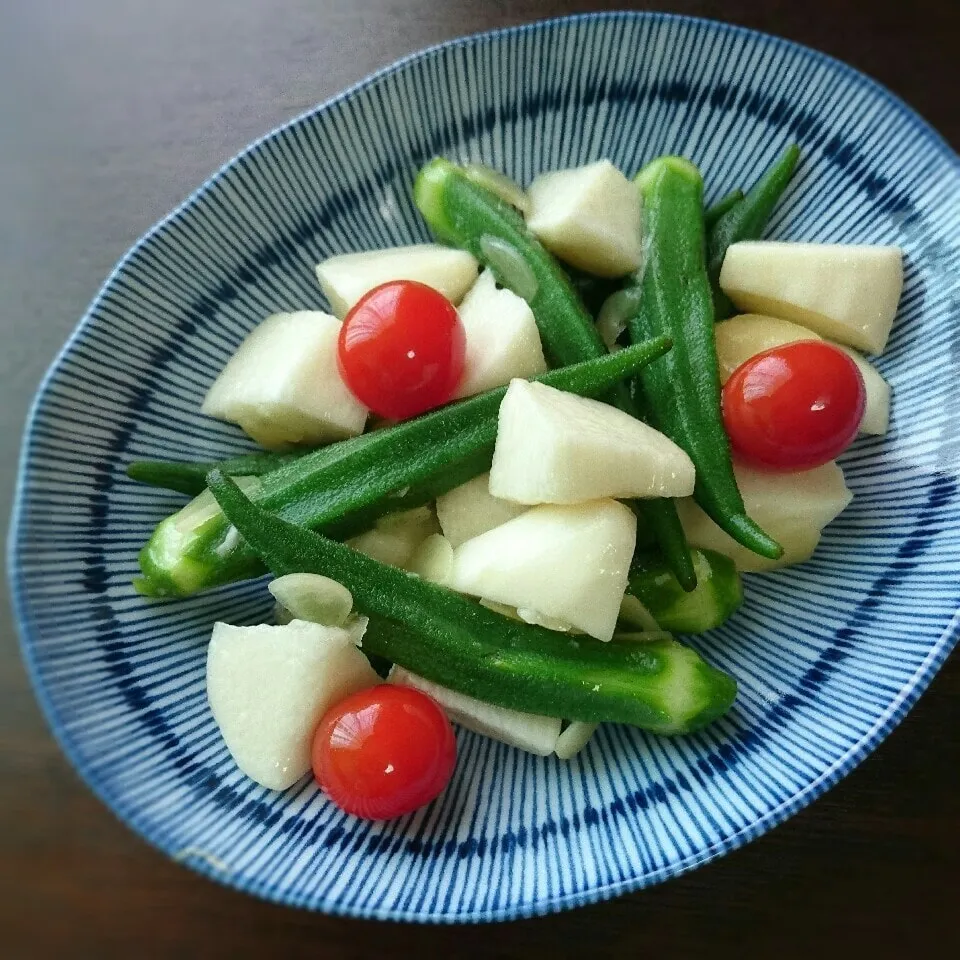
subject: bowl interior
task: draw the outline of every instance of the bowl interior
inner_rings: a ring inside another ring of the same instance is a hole
[[[881,89],[835,61],[787,43],[726,26],[665,16],[624,14],[557,21],[473,38],[413,56],[261,141],[222,171],[141,242],[115,271],[43,385],[26,440],[11,548],[12,576],[26,659],[49,720],[73,761],[106,803],[155,845],[224,882],[283,902],[356,915],[451,921],[520,916],[582,903],[669,877],[731,849],[796,811],[858,762],[907,710],[956,640],[960,561],[956,498],[958,398],[951,373],[960,361],[958,271],[958,159],[917,117]],[[726,626],[692,643],[741,682],[731,715],[700,734],[671,741],[608,725],[573,763],[539,758],[460,732],[460,760],[451,786],[434,805],[398,822],[372,825],[338,813],[307,779],[280,796],[255,786],[234,769],[205,701],[205,642],[215,619],[244,624],[266,617],[271,604],[262,582],[242,584],[182,602],[150,605],[131,592],[137,552],[154,524],[183,501],[127,482],[123,467],[136,458],[217,458],[247,448],[239,432],[198,415],[204,391],[246,332],[271,311],[325,307],[312,268],[327,254],[428,239],[409,196],[414,173],[434,153],[491,164],[526,183],[538,172],[607,157],[629,172],[664,152],[685,154],[703,168],[710,200],[753,180],[792,139],[804,148],[803,168],[773,218],[771,236],[790,239],[898,244],[906,250],[906,287],[899,319],[879,368],[894,386],[893,426],[887,439],[862,439],[842,460],[855,502],[827,531],[812,563],[773,575],[748,578],[746,608]]]

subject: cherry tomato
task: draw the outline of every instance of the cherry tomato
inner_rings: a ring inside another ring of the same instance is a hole
[[[412,417],[450,401],[462,376],[465,350],[464,330],[455,307],[441,294],[425,284],[412,281],[394,281],[376,287],[361,298],[345,317],[339,337],[338,358],[340,371],[348,387],[363,404],[379,415],[396,420]]]
[[[724,386],[722,398],[725,427],[735,454],[755,466],[777,471],[805,470],[830,462],[855,439],[864,412],[866,397],[863,379],[853,360],[839,349],[823,341],[799,341],[774,348],[751,358],[736,369]]]
[[[430,697],[412,688],[383,684],[353,694],[330,709],[317,727],[312,746],[312,764],[315,778],[337,806],[349,813],[370,819],[390,819],[410,812],[434,799],[449,783],[456,757],[456,744],[451,724],[442,710]]]

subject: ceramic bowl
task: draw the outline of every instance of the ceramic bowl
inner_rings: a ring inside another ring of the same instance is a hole
[[[421,921],[499,920],[552,911],[618,895],[688,871],[758,836],[816,798],[872,751],[916,700],[957,640],[960,546],[957,476],[960,344],[960,171],[957,157],[924,122],[880,86],[833,59],[783,41],[721,24],[661,15],[621,13],[559,20],[472,37],[423,51],[379,73],[250,146],[137,243],[113,272],[42,384],[26,433],[10,547],[10,571],[25,660],[49,724],[86,782],[119,817],[162,851],[231,886],[279,902],[342,914]],[[790,140],[803,146],[803,166],[773,218],[769,236],[799,240],[897,244],[905,248],[906,286],[893,336],[878,366],[894,387],[890,435],[860,440],[842,461],[855,501],[827,530],[812,562],[776,574],[748,577],[745,608],[724,627],[691,642],[741,682],[737,704],[726,718],[694,736],[667,740],[613,724],[604,728],[573,763],[535,757],[461,731],[456,775],[438,802],[389,824],[358,821],[332,807],[307,777],[282,795],[260,788],[237,771],[214,725],[204,693],[205,644],[214,620],[249,623],[268,616],[271,602],[261,580],[179,602],[148,604],[130,589],[140,544],[182,499],[128,482],[124,466],[137,458],[219,458],[247,448],[239,432],[199,414],[203,393],[243,336],[269,312],[326,306],[314,278],[314,264],[330,254],[428,239],[410,196],[415,170],[434,154],[491,164],[526,184],[539,172],[608,157],[629,173],[665,151],[689,156],[704,170],[709,200],[754,180]]]

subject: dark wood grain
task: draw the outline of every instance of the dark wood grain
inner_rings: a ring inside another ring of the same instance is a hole
[[[433,954],[461,957],[672,955],[685,958],[732,953],[758,957],[806,955],[951,956],[960,946],[953,915],[960,871],[960,661],[952,659],[904,723],[869,761],[813,806],[743,850],[659,888],[559,916],[474,930],[387,925],[310,915],[265,904],[216,886],[165,860],[117,822],[77,779],[46,730],[21,667],[5,600],[0,645],[0,956],[13,958],[299,956],[339,958]],[[246,142],[399,55],[457,34],[569,12],[623,5],[543,0],[189,0],[11,0],[0,5],[0,318],[4,335],[0,374],[0,480],[6,503],[12,487],[21,422],[41,374],[117,258],[136,237]],[[811,44],[873,75],[921,112],[955,147],[960,144],[956,57],[960,18],[958,0],[793,0],[675,0],[658,8],[729,20]]]

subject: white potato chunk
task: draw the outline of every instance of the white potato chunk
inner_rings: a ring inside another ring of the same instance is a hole
[[[487,703],[431,682],[398,666],[394,666],[388,677],[388,683],[411,687],[427,694],[443,708],[450,720],[467,729],[537,755],[546,756],[554,752],[560,733],[561,719],[521,712]]]
[[[859,429],[861,433],[872,435],[885,436],[889,427],[891,392],[890,385],[878,371],[861,355],[857,351],[839,344],[835,344],[855,362],[863,378],[865,388],[866,402],[864,413]]]
[[[272,315],[262,322],[242,343],[209,390],[201,408],[203,413],[238,425],[250,436],[267,449],[282,449],[295,444],[319,444],[363,433],[368,411],[351,392],[341,378],[337,364],[337,342],[341,324],[335,317],[321,312],[302,311]]]
[[[484,473],[438,497],[436,503],[437,518],[444,535],[454,548],[473,538],[515,518],[525,511],[526,507],[494,496],[489,492],[489,473]]]
[[[448,539],[441,534],[431,534],[415,550],[408,564],[406,569],[427,581],[441,585],[447,585],[452,568],[454,548]]]
[[[207,655],[207,693],[211,710],[229,751],[241,770],[258,783],[272,790],[285,790],[309,771],[311,742],[315,728],[326,711],[348,695],[381,682],[356,644],[360,633],[296,620],[286,625],[237,627],[218,622],[214,627]]]
[[[509,383],[511,379],[533,377],[547,370],[539,333],[532,311],[526,301],[508,289],[498,289],[493,273],[488,270],[482,273],[461,304],[459,314],[464,330],[466,344],[463,375],[455,398],[472,396]]]
[[[408,568],[417,549],[428,537],[439,532],[437,521],[432,509],[425,506],[387,515],[377,520],[374,528],[346,541],[347,545],[376,560],[404,569]]]
[[[550,251],[569,264],[599,276],[618,277],[637,269],[642,261],[641,224],[641,201],[638,189],[610,161],[602,160],[583,167],[543,174],[535,179],[528,191],[531,207],[528,222],[530,229]]]
[[[353,306],[368,292],[381,284],[398,280],[418,281],[438,291],[454,304],[458,304],[477,279],[478,264],[475,258],[467,252],[436,244],[418,244],[402,247],[338,255],[321,262],[316,269],[318,281],[335,314],[342,320]]]
[[[717,324],[715,328],[716,347],[722,384],[726,382],[737,367],[755,355],[791,342],[822,339],[817,333],[790,321],[754,314],[743,314]],[[854,350],[841,344],[832,344],[846,353],[857,365],[865,383],[866,403],[860,431],[867,434],[885,435],[888,427],[890,407],[890,386],[873,366]]]
[[[734,371],[747,360],[758,354],[789,343],[805,340],[821,340],[820,335],[791,321],[754,314],[742,314],[717,324],[714,329],[721,383],[725,384]]]
[[[627,507],[613,500],[598,500],[583,504],[539,506],[461,545],[455,552],[448,586],[461,592],[541,614],[569,624],[596,638],[609,641],[614,633],[636,540],[636,516]]]
[[[735,472],[748,515],[784,547],[784,555],[776,561],[763,558],[737,543],[723,531],[691,500],[680,500],[677,505],[681,521],[691,546],[715,550],[731,558],[742,572],[759,572],[802,562],[812,555],[819,541],[822,529],[846,508],[852,498],[839,466],[832,462],[811,470],[793,473],[778,473],[756,470],[739,463],[735,464]]]
[[[903,286],[902,250],[895,247],[793,243],[763,241],[735,243],[728,249],[721,272],[720,285],[737,307],[743,311],[769,315],[796,322],[832,340],[871,353],[880,354],[885,347],[896,312]]]
[[[692,495],[696,472],[689,456],[666,436],[622,411],[598,401],[569,394],[540,383],[513,380],[500,406],[497,437],[490,478],[490,491],[494,496],[520,503],[574,503],[606,497],[682,497]]]

